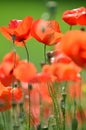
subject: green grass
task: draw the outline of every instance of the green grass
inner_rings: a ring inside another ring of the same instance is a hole
[[[45,13],[47,10],[45,4],[48,0],[21,0],[23,1],[17,0],[13,1],[9,0],[7,1],[3,0],[5,1],[0,1],[0,26],[7,26],[8,22],[12,19],[22,19],[26,16],[31,16],[35,19],[41,18],[44,12]],[[69,28],[69,26],[65,23],[63,22],[61,18],[62,14],[65,10],[70,9],[77,8],[81,6],[86,6],[86,4],[85,0],[57,0],[58,4],[57,13],[55,18],[60,24],[61,29],[63,33],[67,31]],[[39,72],[41,68],[40,66],[40,63],[43,59],[44,61],[43,52],[43,44],[42,44],[38,42],[34,39],[32,39],[27,42],[27,46],[29,50],[30,56],[30,61],[34,63],[38,69]],[[9,41],[4,37],[0,33],[0,61],[1,61],[3,56],[8,52],[12,50],[12,46],[10,41]],[[17,51],[17,53],[21,56],[21,60],[22,59],[26,58],[26,53],[24,49],[25,48],[20,47],[16,47]],[[47,47],[48,50],[52,48],[51,47]],[[78,27],[74,27],[74,29],[76,28]]]

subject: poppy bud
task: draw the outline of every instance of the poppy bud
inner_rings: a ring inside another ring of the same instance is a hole
[[[47,6],[48,11],[49,10],[51,16],[55,15],[56,13],[57,7],[57,3],[54,1],[48,1],[46,6]]]

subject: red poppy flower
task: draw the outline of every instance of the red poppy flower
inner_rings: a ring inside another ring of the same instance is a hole
[[[70,25],[86,25],[86,8],[84,7],[79,7],[81,8],[71,9],[73,10],[68,10],[63,13],[62,18],[64,21]]]
[[[62,63],[57,63],[59,64],[52,64],[52,71],[53,75],[57,77],[57,81],[61,82],[64,81],[80,81],[81,80],[79,72],[80,72],[80,70],[75,64],[71,63],[68,64],[64,63],[66,64]]]
[[[23,88],[16,86],[18,87],[13,88],[12,90],[13,100],[17,103],[21,101],[22,101],[23,96],[22,89]]]
[[[28,39],[29,39],[30,35],[30,31],[33,19],[31,18],[33,17],[28,16],[26,17],[21,21],[19,22],[16,21],[16,24],[14,21],[12,24],[12,20],[8,27],[3,26],[2,28],[1,26],[1,31],[4,36],[8,39],[12,41],[14,40],[14,42],[17,46],[18,45],[24,46],[24,42],[25,44]]]
[[[6,73],[5,73],[3,68],[4,67],[0,66],[0,79],[1,83],[5,86],[10,86],[12,82],[12,74],[6,75]]]
[[[0,83],[0,112],[6,111],[7,110],[11,108],[12,98],[11,89],[13,88],[9,87],[6,87],[2,85],[4,84]]]
[[[86,69],[86,32],[85,32],[78,30],[70,30],[72,31],[68,31],[63,37],[61,41],[59,46],[58,47],[67,55],[78,65],[81,67],[84,67],[82,68]]]
[[[47,45],[51,45],[56,43],[59,42],[62,37],[62,36],[59,25],[55,20],[50,21],[46,21],[41,19],[37,20],[33,23],[31,30],[31,35],[37,40],[42,43],[46,44]]]
[[[14,64],[15,66],[16,68],[16,66],[19,62],[19,55],[14,53],[14,51],[12,51],[8,53],[3,57],[2,62],[2,66],[4,71],[6,75],[10,75],[8,74],[12,73],[12,72],[14,68]]]
[[[46,64],[42,67],[42,73],[47,75],[49,75],[47,76],[51,78],[46,81],[47,82],[52,82],[56,81],[57,77],[56,79],[56,75],[55,77],[52,72],[52,67],[53,69],[52,65]]]
[[[14,51],[11,51],[5,55],[2,60],[2,62],[14,62],[14,60],[16,60],[17,63],[19,60],[19,56],[16,52],[16,58],[15,58],[15,54]]]
[[[17,79],[24,82],[28,82],[35,76],[37,71],[34,65],[35,64],[33,64],[29,62],[24,61],[20,61],[20,62],[14,70],[14,75],[16,78]]]
[[[57,68],[59,67],[59,70],[61,70],[59,65],[61,64],[61,67],[62,65],[64,69],[63,69],[64,71],[63,74],[64,72],[63,77],[64,80],[67,79],[68,76],[68,80],[71,80],[80,81],[81,78],[79,72],[81,72],[82,69],[78,66],[74,63],[76,62],[72,62],[74,61],[69,57],[63,53],[61,52],[60,52],[57,54],[56,55],[53,60],[52,64],[55,65],[53,64],[57,64],[58,67]]]
[[[57,51],[56,55],[54,57],[52,64],[53,69],[52,69],[54,74],[56,75],[59,80],[76,80],[74,81],[80,80],[80,76],[79,72],[81,71],[81,68],[76,65],[72,60],[71,58],[64,54],[65,53],[59,52]]]
[[[81,68],[76,65],[71,59],[71,62],[68,58],[67,60],[65,55],[64,59],[60,57],[59,58],[58,60],[53,62],[51,65],[47,65],[43,66],[43,69],[41,70],[47,74],[52,75],[52,76],[55,82],[55,80],[56,80],[60,82],[67,80],[66,81],[72,80],[70,81],[80,81],[81,78],[80,77],[79,73],[81,70]],[[66,58],[66,63],[65,61]]]
[[[42,83],[53,82],[55,80],[53,76],[47,73],[43,72],[40,72],[42,73],[39,73],[34,77],[30,80],[30,83]]]
[[[13,51],[12,51],[8,53],[3,57],[2,62],[0,65],[0,81],[1,81],[3,85],[8,86],[10,86],[11,85],[13,73],[14,65],[15,64],[15,67],[17,65],[19,61],[19,57],[17,53],[16,55],[16,59],[15,60],[15,55]],[[14,62],[15,62],[16,63],[14,63]]]

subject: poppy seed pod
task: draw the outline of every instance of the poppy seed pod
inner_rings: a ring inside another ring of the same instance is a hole
[[[46,5],[47,8],[49,12],[51,17],[52,17],[56,14],[57,10],[57,2],[55,1],[48,1]]]

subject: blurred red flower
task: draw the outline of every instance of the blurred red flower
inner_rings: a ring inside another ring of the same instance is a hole
[[[45,72],[39,72],[41,73],[37,73],[36,76],[33,77],[30,81],[30,83],[44,83],[51,82],[55,81],[54,77],[51,75]]]
[[[10,72],[11,74],[14,68],[14,64],[15,66],[16,67],[19,62],[20,58],[18,54],[16,53],[15,55],[14,51],[12,51],[8,53],[3,57],[2,62],[2,66],[4,70],[6,75],[10,74]]]
[[[28,82],[29,83],[31,79],[35,76],[37,71],[35,66],[33,66],[35,65],[31,63],[24,60],[22,61],[20,61],[18,65],[15,67],[14,71],[14,75],[16,78],[17,79],[24,82]]]
[[[57,77],[57,81],[61,82],[66,81],[78,81],[79,79],[79,82],[81,78],[80,77],[80,73],[79,75],[80,70],[79,69],[76,65],[72,63],[67,64],[61,63],[57,63],[59,64],[54,64],[52,65],[53,69],[52,68],[53,75]]]
[[[43,107],[42,110],[44,117],[45,115],[47,119],[49,113],[45,113],[47,112],[43,110],[46,109],[45,103],[46,104],[48,105],[52,103],[52,100],[50,95],[49,94],[48,88],[47,84],[44,83],[40,84],[34,84],[31,86],[33,86],[31,91],[30,92],[30,101],[31,105],[30,103],[31,109],[31,114],[34,122],[32,122],[36,125],[38,125],[40,121],[40,102],[44,104],[45,105],[41,107]],[[44,118],[43,116],[42,118]],[[52,110],[48,109],[51,110],[49,112]]]
[[[0,65],[0,81],[1,81],[3,85],[8,86],[10,86],[12,82],[13,71],[14,69],[14,63],[16,67],[16,65],[17,65],[19,61],[19,57],[17,53],[16,56],[16,61],[15,59],[15,55],[13,51],[12,51],[8,53],[4,56]],[[15,64],[14,62],[15,60]]]
[[[59,48],[64,52],[62,53],[64,53],[72,59],[76,64],[85,69],[86,69],[86,32],[85,32],[78,30],[70,30],[72,31],[68,31],[63,37],[58,47]]]
[[[33,19],[31,16],[29,16],[25,17],[22,21],[17,20],[13,21],[10,21],[9,25],[8,23],[8,27],[3,26],[2,28],[1,26],[1,32],[8,40],[15,41],[13,42],[17,45],[24,46],[24,45],[26,42],[30,37],[30,31]]]
[[[11,89],[13,88],[9,87],[5,87],[1,82],[0,84],[0,112],[6,111],[6,110],[10,109],[12,105],[11,106],[12,102],[12,98]]]
[[[74,81],[79,81],[81,79],[80,76],[79,72],[81,71],[81,68],[77,66],[74,62],[65,55],[61,54],[60,54],[56,56],[56,60],[55,58],[53,62],[51,65],[44,65],[42,69],[42,71],[46,73],[47,74],[52,75],[53,79],[59,81],[59,82],[66,81],[71,81],[69,80]]]
[[[67,10],[63,13],[62,18],[64,21],[70,25],[86,25],[86,8],[85,7],[81,7],[79,8],[74,9],[70,10]]]
[[[12,92],[12,94],[14,102],[18,103],[22,101],[23,97],[22,88],[18,86],[16,87],[14,87],[11,92]]]
[[[37,40],[42,43],[46,44],[47,45],[51,45],[56,43],[59,42],[63,35],[62,34],[60,30],[60,28],[58,22],[57,22],[54,20],[48,21],[40,19],[38,20],[37,20],[34,22],[33,22],[31,30],[31,35]]]

